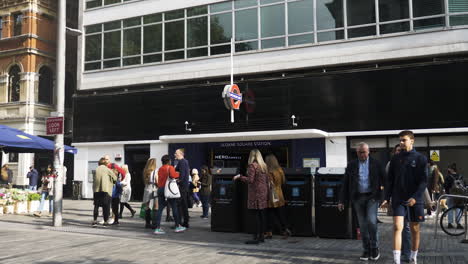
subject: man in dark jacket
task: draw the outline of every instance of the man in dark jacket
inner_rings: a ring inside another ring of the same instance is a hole
[[[400,264],[401,247],[402,239],[402,231],[404,223],[404,218],[408,219],[410,226],[412,245],[410,256],[410,263],[416,263],[417,256],[420,238],[420,222],[424,222],[424,201],[423,197],[427,183],[427,175],[428,171],[427,164],[427,158],[414,150],[414,135],[412,131],[401,131],[399,136],[401,151],[400,153],[392,157],[389,168],[385,199],[381,206],[387,206],[387,201],[391,200],[391,204],[393,211],[394,235],[394,249],[393,253],[394,257],[394,263]]]
[[[37,170],[32,166],[29,168],[30,170],[27,174],[27,178],[29,178],[29,189],[32,190],[37,190],[37,184],[39,175]]]
[[[178,206],[180,213],[181,218],[182,226],[189,229],[189,215],[188,211],[189,187],[189,183],[190,169],[188,161],[184,157],[184,153],[182,149],[177,149],[174,154],[177,161],[175,168],[178,173],[179,171],[179,179],[178,183],[181,196],[179,200],[179,206]]]
[[[364,251],[360,258],[362,260],[375,260],[379,259],[380,255],[378,244],[378,237],[377,214],[379,203],[382,199],[382,191],[384,184],[384,169],[378,161],[369,156],[369,145],[363,142],[358,144],[356,150],[358,159],[350,162],[346,169],[345,176],[339,199],[338,210],[343,211],[345,202],[351,201],[358,218]]]

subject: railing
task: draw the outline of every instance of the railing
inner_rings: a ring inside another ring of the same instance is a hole
[[[467,200],[467,201],[464,205],[463,212],[465,225],[464,223],[464,238],[461,243],[468,243],[468,224],[468,216],[467,212],[468,202],[468,196],[462,195],[443,194],[438,198],[437,203],[436,215],[435,224],[435,229],[434,238],[438,237],[437,236],[437,230],[439,222],[438,217],[439,219],[440,207],[440,201],[445,198],[458,198]]]

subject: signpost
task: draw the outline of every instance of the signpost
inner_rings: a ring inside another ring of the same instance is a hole
[[[234,84],[234,66],[233,57],[235,49],[235,45],[234,40],[235,39],[231,38],[231,54],[230,59],[231,57],[230,63],[231,61],[231,76],[230,85],[226,85],[222,93],[222,97],[224,100],[225,105],[228,110],[231,110],[231,123],[234,123],[234,110],[239,110],[240,106],[242,102],[242,94],[237,84]]]
[[[46,134],[49,135],[59,135],[64,133],[64,117],[51,117],[46,119]]]

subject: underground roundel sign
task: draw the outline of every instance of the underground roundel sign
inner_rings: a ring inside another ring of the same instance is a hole
[[[242,102],[242,95],[239,88],[236,83],[232,85],[226,85],[223,91],[222,96],[224,100],[225,105],[228,110],[239,110],[240,105]]]

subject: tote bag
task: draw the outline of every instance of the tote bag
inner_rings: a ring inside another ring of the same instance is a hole
[[[170,178],[170,172],[168,167],[168,177],[165,185],[164,194],[166,198],[172,199],[176,198],[180,198],[181,196],[176,180],[172,178]]]

